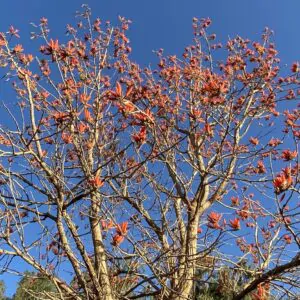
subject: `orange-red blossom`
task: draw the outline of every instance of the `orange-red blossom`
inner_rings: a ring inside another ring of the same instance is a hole
[[[113,237],[112,245],[117,246],[121,244],[124,240],[124,238],[127,234],[128,230],[128,222],[126,221],[119,224],[116,227],[116,233]]]
[[[292,177],[289,172],[283,172],[279,174],[278,174],[274,180],[273,181],[273,185],[275,189],[275,193],[278,194],[283,193],[281,192],[285,191],[291,187],[293,183],[293,181]]]

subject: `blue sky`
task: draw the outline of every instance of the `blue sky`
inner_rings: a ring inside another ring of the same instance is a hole
[[[118,14],[132,19],[133,23],[130,33],[130,37],[133,44],[134,56],[140,63],[148,62],[154,58],[152,49],[164,48],[167,53],[181,53],[181,49],[191,41],[192,34],[191,27],[191,20],[193,16],[202,17],[210,17],[213,21],[212,30],[216,32],[219,38],[223,41],[229,36],[239,35],[253,39],[258,38],[264,27],[267,26],[274,30],[276,43],[281,55],[285,62],[289,62],[298,58],[299,54],[300,37],[298,33],[300,22],[299,16],[300,4],[298,0],[283,1],[279,0],[212,0],[208,1],[194,0],[153,0],[149,1],[137,0],[53,0],[49,1],[33,0],[15,0],[11,1],[2,1],[0,17],[0,31],[6,30],[9,25],[13,24],[20,29],[23,37],[28,36],[31,29],[30,22],[38,21],[41,16],[47,17],[54,36],[58,38],[63,35],[65,24],[72,22],[75,11],[79,9],[83,2],[89,4],[95,16],[116,22]]]
[[[267,26],[275,31],[275,42],[283,64],[288,64],[300,59],[300,36],[298,32],[300,25],[300,0],[294,0],[285,1],[279,0],[208,0],[187,0],[183,1],[177,0],[105,0],[52,0],[48,1],[36,0],[12,0],[10,1],[1,1],[0,12],[0,31],[7,31],[9,26],[13,25],[20,30],[21,42],[27,50],[31,51],[31,44],[29,38],[29,33],[32,29],[30,22],[37,22],[43,16],[48,18],[53,38],[61,39],[65,33],[65,24],[74,22],[74,12],[80,9],[82,2],[87,3],[92,9],[94,17],[98,16],[104,20],[110,20],[116,24],[118,15],[131,19],[133,23],[129,32],[129,37],[132,43],[134,60],[143,65],[156,62],[156,58],[152,51],[163,48],[167,54],[181,54],[184,47],[192,41],[191,17],[210,17],[213,22],[212,31],[216,33],[221,42],[225,42],[228,37],[240,36],[258,40],[263,29]],[[8,295],[12,295],[15,291],[16,281],[6,275],[0,275],[0,279],[5,279]],[[2,95],[0,89],[0,99],[5,100]]]

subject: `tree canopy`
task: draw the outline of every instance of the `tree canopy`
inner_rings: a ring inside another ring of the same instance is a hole
[[[55,286],[49,278],[32,272],[27,272],[19,282],[18,287],[14,296],[12,300],[34,300],[43,298],[49,299],[57,294],[57,290]]]
[[[270,29],[265,29],[259,41],[251,41],[238,36],[221,45],[210,31],[211,19],[193,19],[194,41],[183,50],[182,56],[165,56],[162,49],[157,51],[158,67],[142,67],[130,59],[131,47],[127,34],[131,21],[120,16],[118,26],[92,18],[90,9],[85,5],[76,25],[67,25],[67,36],[59,40],[52,37],[46,18],[42,18],[32,34],[33,42],[40,43],[39,54],[26,53],[19,41],[19,30],[11,26],[7,33],[0,33],[0,63],[6,79],[17,95],[13,106],[6,101],[2,108],[9,118],[2,119],[0,127],[0,247],[2,272],[17,268],[13,258],[19,258],[36,270],[35,277],[25,275],[15,298],[34,297],[33,280],[45,288],[39,299],[90,299],[94,300],[137,299],[185,300],[190,299],[263,299],[296,298],[299,294],[300,241],[299,236],[299,155],[298,146],[300,135],[299,90],[299,63],[294,63],[287,72],[281,72],[281,66]]]

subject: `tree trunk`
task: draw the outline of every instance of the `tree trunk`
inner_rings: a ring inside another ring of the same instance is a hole
[[[94,248],[95,260],[95,267],[97,274],[97,278],[101,284],[102,294],[99,300],[114,300],[110,282],[108,270],[107,266],[107,262],[104,245],[103,244],[101,228],[99,222],[98,217],[99,211],[98,200],[96,195],[92,195],[92,203],[90,219],[91,228]]]
[[[177,286],[175,286],[170,294],[167,299],[170,300],[185,300],[192,299],[192,291],[194,280],[196,260],[197,246],[197,238],[198,220],[198,216],[193,218],[187,231],[185,253],[181,254],[185,255],[184,266],[179,266],[179,274],[180,274]]]

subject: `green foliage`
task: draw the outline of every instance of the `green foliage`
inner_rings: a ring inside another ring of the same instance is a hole
[[[249,276],[242,272],[230,269],[225,268],[214,272],[212,275],[208,269],[208,275],[204,272],[199,271],[198,276],[200,280],[195,287],[195,300],[229,300],[233,299],[234,295],[238,293],[240,288],[249,280]],[[243,300],[250,300],[251,298],[250,295]]]
[[[0,300],[13,300],[12,298],[8,297],[5,296],[5,285],[3,281],[0,281]]]
[[[5,285],[3,281],[0,281],[0,300],[6,300],[6,297],[4,296],[5,290]]]
[[[56,293],[57,291],[55,286],[49,279],[44,277],[39,274],[38,274],[31,272],[27,272],[21,280],[17,289],[16,293],[13,298],[13,300],[33,300],[40,299],[43,292],[44,293]]]

